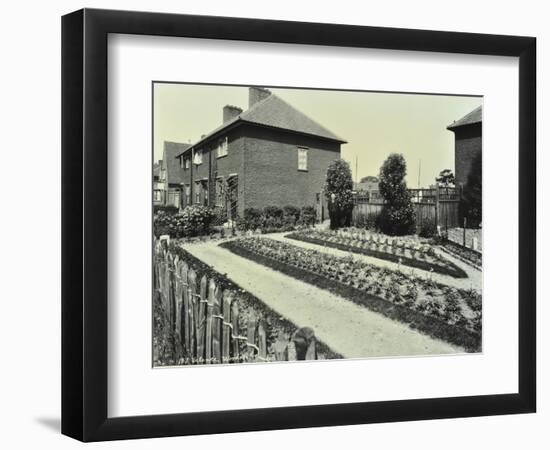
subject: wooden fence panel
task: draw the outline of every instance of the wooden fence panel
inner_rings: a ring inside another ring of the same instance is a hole
[[[153,302],[160,302],[168,320],[175,361],[185,360],[186,364],[223,363],[246,361],[268,361],[268,345],[266,324],[262,316],[253,310],[247,311],[246,321],[240,318],[241,311],[239,300],[234,291],[221,289],[214,279],[209,280],[205,275],[198,281],[196,271],[185,261],[156,244],[153,272],[154,282]],[[271,349],[274,359],[279,361],[296,359],[295,343],[289,340],[289,335],[282,333]],[[316,359],[315,339],[307,340],[308,348],[301,351],[307,356],[298,359]],[[157,349],[153,349],[155,361],[159,356]]]

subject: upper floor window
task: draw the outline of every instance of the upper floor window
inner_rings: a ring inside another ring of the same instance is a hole
[[[226,156],[228,153],[228,139],[226,136],[224,139],[220,141],[218,145],[216,150],[217,154],[217,158],[218,157]]]
[[[202,164],[203,156],[202,150],[196,150],[194,154],[193,164]]]
[[[308,149],[306,148],[298,148],[298,170],[305,171],[309,170],[308,169]]]
[[[185,170],[189,169],[190,165],[190,158],[188,157],[184,157],[186,158],[182,158],[183,160],[183,164],[184,164],[183,166]]]

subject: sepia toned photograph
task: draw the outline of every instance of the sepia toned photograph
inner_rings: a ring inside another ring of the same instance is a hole
[[[332,360],[356,358],[458,355],[482,352],[482,137],[483,97],[475,96],[178,83],[165,81],[152,83],[153,170],[152,175],[153,272],[152,309],[152,361],[153,367]]]

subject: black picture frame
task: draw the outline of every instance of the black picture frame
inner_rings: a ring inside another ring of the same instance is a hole
[[[341,425],[535,412],[536,404],[536,74],[536,39],[531,37],[445,32],[267,20],[84,9],[62,17],[62,433],[83,441],[91,441]],[[519,292],[519,384],[517,393],[463,397],[302,406],[111,418],[107,418],[107,271],[108,267],[107,214],[107,38],[109,33],[200,38],[453,53],[512,56],[519,57]]]

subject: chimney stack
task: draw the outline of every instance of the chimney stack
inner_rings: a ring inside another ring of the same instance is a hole
[[[223,109],[223,123],[225,123],[232,119],[233,119],[243,112],[244,111],[240,108],[236,106],[230,105],[226,105]]]
[[[250,87],[249,90],[249,108],[253,106],[255,104],[265,99],[271,95],[271,91],[267,89],[258,87]]]

